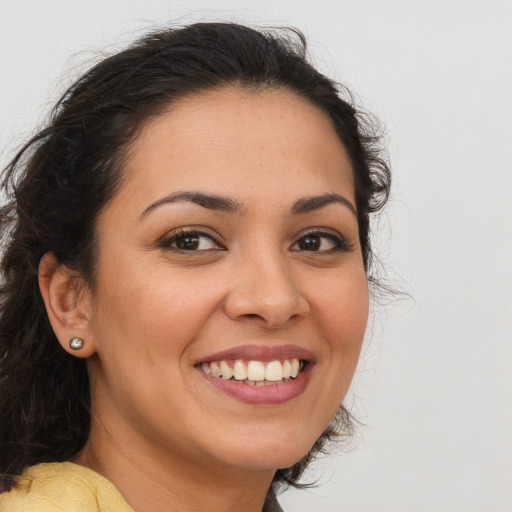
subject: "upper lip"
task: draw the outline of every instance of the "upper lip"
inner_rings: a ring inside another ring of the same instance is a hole
[[[199,358],[194,364],[198,364],[205,362],[227,360],[247,360],[270,361],[296,358],[308,361],[315,361],[313,353],[306,349],[291,344],[275,345],[249,344],[251,345],[238,346],[224,350]]]

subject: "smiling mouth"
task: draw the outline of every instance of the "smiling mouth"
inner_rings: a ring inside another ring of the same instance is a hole
[[[201,371],[213,377],[223,380],[228,380],[251,386],[266,386],[284,384],[297,378],[304,370],[308,362],[298,358],[290,358],[288,359],[268,361],[252,360],[226,360],[203,362],[198,365]]]

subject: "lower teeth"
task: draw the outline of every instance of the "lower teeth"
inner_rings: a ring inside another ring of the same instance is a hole
[[[228,379],[245,385],[260,387],[263,386],[276,385],[283,384],[288,382],[292,379],[291,378],[283,379],[279,381],[265,381],[267,380],[259,381],[252,381],[248,379],[247,379],[243,381],[236,381],[236,380],[232,378],[233,379]]]

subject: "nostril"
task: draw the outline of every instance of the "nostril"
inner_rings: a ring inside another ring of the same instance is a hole
[[[263,286],[261,280],[257,283],[249,282],[231,289],[223,305],[225,314],[232,320],[246,321],[273,329],[278,329],[290,321],[296,321],[308,315],[309,305],[303,296],[298,293],[292,283],[285,282],[284,278],[280,279],[275,278],[270,284],[266,281],[264,289],[258,289],[258,285]]]

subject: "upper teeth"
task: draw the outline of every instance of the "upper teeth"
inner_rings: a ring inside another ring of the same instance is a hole
[[[301,365],[299,358],[290,358],[292,359],[277,360],[266,362],[255,360],[251,360],[247,362],[242,360],[228,361],[224,360],[220,361],[204,362],[201,365],[201,369],[206,373],[210,374],[214,377],[219,377],[226,380],[233,378],[239,381],[243,381],[247,380],[256,382],[265,380],[275,382],[290,378],[296,378],[300,370]]]

